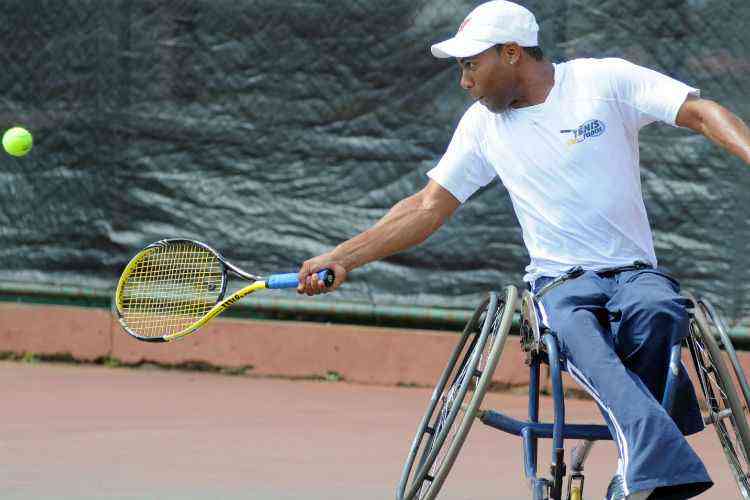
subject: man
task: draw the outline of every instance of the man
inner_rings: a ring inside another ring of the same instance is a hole
[[[299,272],[299,292],[311,295],[337,289],[355,268],[419,244],[441,226],[460,204],[497,175],[509,192],[531,260],[524,279],[537,295],[543,322],[556,334],[568,371],[597,401],[617,444],[620,457],[618,472],[608,490],[608,498],[646,499],[681,499],[695,496],[712,486],[704,467],[683,436],[703,428],[692,388],[682,372],[674,421],[660,405],[668,366],[669,349],[687,334],[687,314],[676,281],[657,270],[652,237],[642,197],[639,172],[638,130],[655,120],[692,129],[750,164],[750,130],[742,121],[717,103],[700,98],[698,90],[658,73],[619,59],[579,59],[556,65],[544,59],[538,44],[538,27],[532,12],[511,2],[497,0],[481,4],[463,21],[455,37],[431,47],[436,58],[455,58],[462,69],[461,85],[476,102],[465,112],[443,158],[428,174],[430,180],[424,189],[396,204],[375,226],[322,255],[306,261]],[[328,291],[313,273],[321,268],[333,268],[337,279]]]

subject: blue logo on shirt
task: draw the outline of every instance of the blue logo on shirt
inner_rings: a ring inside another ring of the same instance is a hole
[[[592,119],[585,122],[575,129],[560,130],[561,133],[572,133],[573,137],[567,141],[569,145],[570,145],[582,142],[587,139],[600,136],[604,134],[606,127],[604,123],[597,119]]]

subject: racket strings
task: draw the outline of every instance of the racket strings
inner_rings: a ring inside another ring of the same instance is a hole
[[[179,243],[156,247],[142,256],[135,264],[122,288],[121,305],[121,313],[124,321],[133,332],[144,337],[159,337],[182,331],[207,313],[219,300],[223,286],[224,276],[223,266],[218,258],[211,252],[200,246],[188,243]]]

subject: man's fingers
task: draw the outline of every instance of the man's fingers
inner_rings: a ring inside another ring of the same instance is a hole
[[[298,276],[299,283],[297,289],[298,294],[305,294],[309,296],[325,293],[335,290],[343,282],[345,273],[336,272],[334,268],[342,267],[339,265],[326,262],[323,264],[317,264],[313,261],[306,261],[301,267]],[[325,283],[317,274],[321,270],[330,268],[334,273],[335,281],[329,288]]]
[[[306,295],[311,296],[313,295],[313,275],[307,275],[305,279],[305,291]]]
[[[317,274],[318,273],[313,273],[312,275],[313,279],[312,281],[313,283],[314,294],[319,294],[324,292],[326,287],[322,280],[321,280]]]
[[[317,277],[313,271],[315,269],[313,265],[309,262],[305,262],[301,267],[298,275],[298,279],[299,283],[297,289],[298,293],[303,294],[312,295],[311,290],[312,292],[313,277]]]
[[[298,283],[297,292],[301,294],[305,293],[306,285],[306,279],[309,273],[309,264],[306,262],[302,264],[298,273]]]

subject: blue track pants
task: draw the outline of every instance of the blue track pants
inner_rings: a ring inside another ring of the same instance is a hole
[[[542,322],[557,338],[566,370],[597,402],[618,447],[620,458],[620,472],[624,479],[626,495],[643,490],[656,489],[649,499],[684,499],[693,497],[711,487],[712,483],[703,464],[684,437],[704,428],[693,388],[683,366],[679,367],[679,384],[672,418],[660,405],[668,373],[670,348],[688,335],[687,301],[680,296],[678,283],[662,272],[650,268],[617,272],[586,271],[555,286],[545,287],[553,278],[538,278],[531,288],[539,296],[538,304]]]

